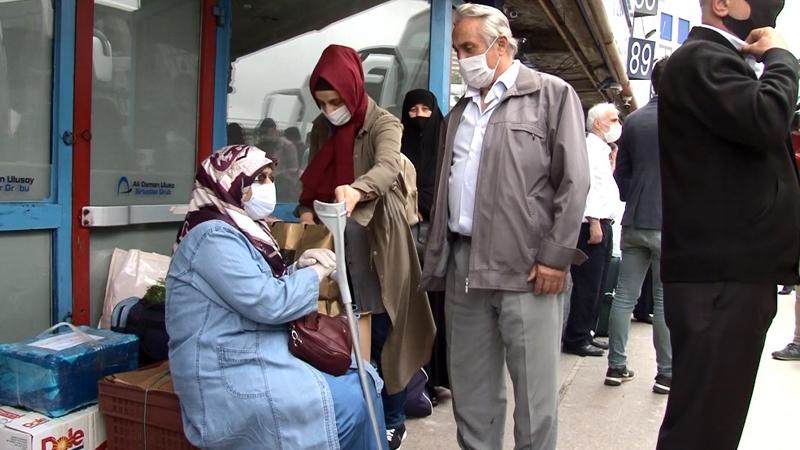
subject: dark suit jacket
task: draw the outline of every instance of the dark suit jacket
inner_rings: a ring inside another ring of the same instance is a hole
[[[660,230],[662,222],[661,183],[659,155],[657,112],[657,97],[653,97],[648,104],[629,115],[625,122],[622,135],[618,143],[618,151],[614,176],[620,191],[620,199],[626,202],[622,225],[643,229]]]
[[[686,42],[671,56],[661,80],[658,110],[663,202],[662,253],[662,278],[664,282],[699,282],[732,281],[759,283],[794,284],[800,281],[797,273],[800,254],[800,187],[789,142],[790,123],[798,93],[798,63],[791,53],[782,49],[772,49],[764,54],[765,71],[759,80],[741,56],[725,38],[713,30],[697,27],[690,32]]]

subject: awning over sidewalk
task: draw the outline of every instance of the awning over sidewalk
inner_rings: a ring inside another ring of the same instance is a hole
[[[602,0],[505,0],[502,7],[509,17],[514,35],[523,39],[520,55],[540,71],[556,75],[568,81],[580,95],[584,108],[588,108],[597,102],[614,101],[624,113],[636,109],[623,62],[614,42],[614,38]],[[274,0],[269,2],[247,1],[233,1],[232,14],[236,21],[231,40],[231,61],[251,53],[310,31],[324,28],[332,23],[380,4],[386,0],[362,0],[343,2],[324,0]]]
[[[327,0],[272,0],[268,1],[232,1],[232,14],[236,21],[231,41],[231,61],[240,57],[303,34],[310,31],[323,29],[332,23],[368,9],[384,2],[386,0],[361,0],[342,2]]]
[[[524,39],[519,53],[536,69],[563,78],[573,86],[581,98],[584,108],[588,108],[597,103],[607,101],[615,102],[622,111],[629,112],[636,109],[624,63],[617,49],[605,9],[601,0],[506,0],[504,6],[515,36]]]

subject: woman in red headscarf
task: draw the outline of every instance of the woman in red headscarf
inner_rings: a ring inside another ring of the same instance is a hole
[[[314,120],[310,138],[310,162],[301,179],[303,187],[298,210],[302,223],[314,223],[313,200],[345,202],[348,215],[345,238],[348,266],[354,300],[363,311],[372,311],[372,357],[385,381],[383,401],[390,450],[399,447],[405,434],[405,388],[414,373],[429,360],[435,329],[426,294],[419,290],[420,265],[406,214],[407,187],[401,174],[401,143],[402,129],[399,119],[377,105],[365,92],[363,71],[358,54],[351,48],[331,44],[324,50],[310,78],[310,88],[322,114]]]

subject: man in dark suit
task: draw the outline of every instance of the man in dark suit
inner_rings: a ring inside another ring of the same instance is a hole
[[[661,81],[658,109],[663,208],[661,273],[664,286],[665,312],[673,349],[673,383],[660,434],[657,449],[697,449],[732,450],[737,447],[749,406],[766,332],[776,312],[775,284],[797,284],[800,241],[800,185],[788,139],[791,120],[798,92],[798,65],[782,37],[773,29],[784,0],[703,0],[703,25],[693,28],[686,42],[671,57]]]
[[[628,116],[620,141],[614,177],[618,185],[621,199],[626,202],[622,223],[622,235],[621,244],[622,256],[619,275],[609,316],[609,353],[605,384],[611,386],[620,386],[623,382],[633,379],[634,373],[627,366],[626,348],[629,332],[630,318],[641,292],[648,270],[652,268],[652,296],[654,305],[653,328],[653,340],[656,352],[657,370],[653,391],[660,394],[669,394],[672,377],[672,356],[669,333],[664,319],[663,292],[659,269],[661,252],[661,226],[662,220],[657,108],[659,96],[655,94],[648,104]],[[668,59],[662,59],[655,64],[651,77],[653,90],[657,94],[660,79]]]

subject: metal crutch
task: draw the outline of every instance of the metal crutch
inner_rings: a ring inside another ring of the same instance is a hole
[[[327,227],[333,236],[337,267],[336,271],[332,276],[337,283],[340,291],[353,341],[359,378],[378,447],[384,449],[386,438],[380,430],[372,397],[372,390],[368,381],[358,341],[357,322],[354,315],[351,296],[347,278],[344,245],[344,231],[347,221],[345,203],[326,203],[314,200],[314,209],[321,222]]]

